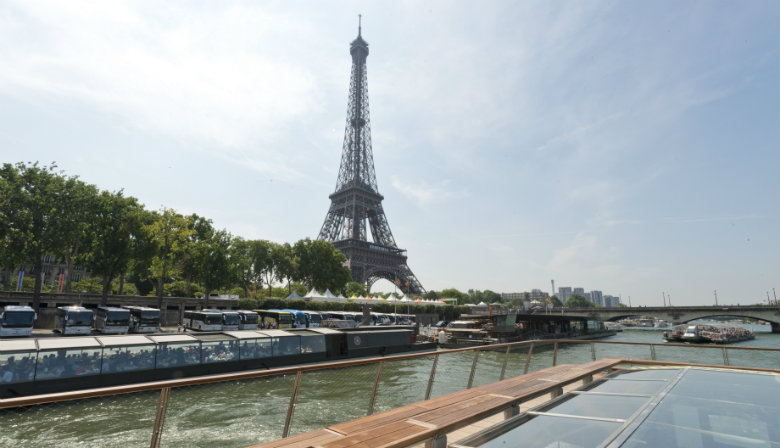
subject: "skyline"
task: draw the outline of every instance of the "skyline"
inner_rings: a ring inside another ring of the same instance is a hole
[[[357,35],[358,14],[362,14],[362,33],[370,48],[367,64],[374,161],[383,206],[398,246],[408,251],[408,264],[426,289],[490,289],[497,292],[548,291],[551,284],[599,290],[637,305],[662,305],[662,293],[671,294],[675,305],[714,304],[714,289],[721,304],[763,303],[780,285],[780,80],[779,4],[767,0],[736,4],[710,2],[489,2],[481,6],[463,2],[337,2],[326,6],[304,1],[264,4],[236,2],[214,6],[181,2],[92,4],[11,2],[0,5],[4,26],[0,27],[0,142],[3,162],[56,161],[61,170],[110,192],[122,189],[151,209],[165,207],[206,217],[235,235],[281,242],[316,237],[326,215],[338,172],[346,112],[350,65],[349,44]],[[393,290],[389,282],[379,282],[379,290]]]

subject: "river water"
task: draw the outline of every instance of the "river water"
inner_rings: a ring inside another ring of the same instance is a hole
[[[281,437],[295,376],[269,378],[172,389],[161,444],[165,447],[243,447]],[[160,393],[152,392],[102,399],[95,399],[0,412],[0,446],[31,447],[47,446],[68,447],[132,447],[149,445]],[[290,433],[296,434],[366,415],[378,367],[374,365],[308,373],[303,375]],[[378,412],[418,401],[424,398],[433,362],[433,356],[413,360],[385,362],[373,412]],[[649,330],[626,330],[604,341],[655,343],[656,359],[723,364],[722,347],[707,349],[680,349],[663,345],[661,332]],[[440,355],[431,397],[465,389],[475,356],[472,352]],[[504,359],[504,352],[483,352],[479,356],[473,385],[487,384],[498,380]],[[780,353],[771,352],[727,350],[729,364],[780,368]],[[596,358],[612,357],[650,359],[650,349],[646,346],[596,344]],[[726,347],[761,347],[780,348],[780,335],[769,333],[769,326],[745,325],[756,332],[756,339],[732,344]],[[591,361],[590,345],[570,345],[559,348],[557,363],[578,363]],[[508,357],[506,376],[523,374],[528,352],[519,350]],[[531,356],[530,371],[552,366],[552,350],[538,350]]]

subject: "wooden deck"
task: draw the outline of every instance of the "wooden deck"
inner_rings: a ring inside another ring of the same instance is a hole
[[[320,429],[282,439],[253,446],[252,448],[399,448],[425,441],[427,446],[438,448],[446,447],[448,433],[501,412],[509,416],[516,414],[521,403],[549,394],[553,397],[560,395],[564,386],[580,381],[591,382],[594,374],[608,370],[624,361],[620,359],[603,359],[584,364],[566,364],[548,368],[501,381],[461,391]]]

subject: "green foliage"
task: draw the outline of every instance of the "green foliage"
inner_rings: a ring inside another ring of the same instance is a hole
[[[258,300],[250,298],[240,298],[238,302],[238,308],[244,310],[250,310],[259,309]]]
[[[102,290],[102,283],[100,279],[95,277],[91,277],[91,278],[78,281],[72,284],[72,292],[79,292],[100,293]]]
[[[327,289],[334,291],[340,291],[351,279],[351,273],[344,265],[347,258],[331,244],[320,240],[313,241],[307,238],[297,242],[292,249],[296,268],[295,280],[301,281],[309,287],[313,287],[320,291]]]
[[[351,281],[347,283],[346,288],[344,295],[347,297],[357,296],[362,297],[367,294],[367,290],[365,285],[361,283]]]
[[[563,307],[564,306],[557,296],[558,295],[553,295],[551,298],[551,300],[553,304],[554,307],[559,308]]]
[[[466,301],[469,297],[468,294],[460,292],[460,291],[454,288],[449,288],[443,290],[438,294],[440,299],[449,298],[457,298],[457,304],[461,305],[465,303],[474,303]]]
[[[591,302],[586,299],[582,295],[576,294],[572,294],[567,300],[565,304],[566,307],[577,308],[589,308],[596,306]]]

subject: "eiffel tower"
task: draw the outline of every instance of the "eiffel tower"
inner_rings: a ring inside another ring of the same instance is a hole
[[[378,192],[372,152],[366,66],[366,60],[369,52],[367,43],[362,37],[360,23],[358,37],[349,45],[352,62],[346,127],[340,166],[335,192],[330,195],[331,204],[317,239],[330,242],[346,256],[354,281],[370,286],[379,279],[386,279],[397,285],[406,294],[423,294],[425,290],[407,265],[406,251],[397,247],[382,206],[383,196]],[[367,240],[367,221],[372,241]]]

